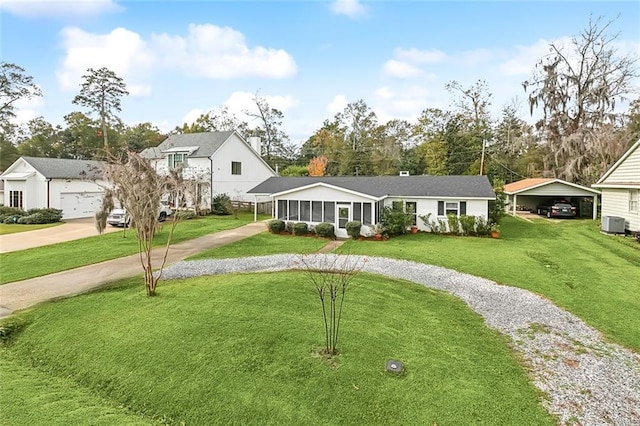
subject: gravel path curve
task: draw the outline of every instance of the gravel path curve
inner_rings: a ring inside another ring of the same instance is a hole
[[[386,258],[359,256],[341,256],[333,254],[314,254],[304,256],[305,263],[318,268],[326,268],[329,264],[344,265],[348,262],[360,262],[363,271],[415,282],[431,288],[446,291],[459,297],[473,310],[483,317],[488,326],[511,337],[513,348],[521,354],[530,371],[534,384],[549,397],[543,401],[548,411],[558,416],[562,424],[589,425],[640,425],[640,356],[632,351],[604,340],[600,333],[575,316],[556,306],[552,302],[523,289],[501,285],[489,280],[430,265]],[[165,269],[162,277],[170,279],[239,272],[279,271],[302,268],[301,256],[288,254],[234,259],[216,259],[178,262]]]

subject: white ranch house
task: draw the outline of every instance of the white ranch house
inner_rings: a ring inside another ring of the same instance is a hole
[[[220,194],[227,194],[232,200],[252,202],[254,198],[247,195],[247,191],[266,179],[278,175],[260,156],[260,138],[252,138],[250,145],[236,131],[225,131],[223,132],[209,132],[171,135],[157,147],[146,149],[140,154],[150,160],[160,174],[167,173],[170,168],[182,165],[185,178],[197,178],[199,182],[199,200],[194,201],[205,207],[209,207],[213,196]]]
[[[482,216],[488,219],[489,201],[495,199],[495,194],[486,176],[378,176],[376,177],[271,177],[248,192],[254,196],[269,197],[273,200],[272,217],[286,221],[305,222],[312,226],[324,222],[333,223],[337,237],[346,238],[346,222],[356,220],[363,223],[362,235],[372,234],[375,226],[379,222],[383,208],[401,202],[406,211],[415,211],[414,223],[420,230],[429,230],[418,216],[430,214],[432,219],[446,219],[447,214]]]
[[[104,192],[103,186],[107,183],[99,179],[101,175],[101,163],[97,161],[68,159],[29,157],[20,157],[0,175],[0,179],[4,182],[4,199],[5,205],[21,208],[25,210],[36,208],[52,208],[61,209],[63,213],[63,219],[71,219],[92,217],[100,205]]]
[[[604,220],[605,217],[619,217],[624,219],[625,230],[634,233],[640,233],[640,140],[634,143],[619,160],[592,186],[601,190],[601,214]]]

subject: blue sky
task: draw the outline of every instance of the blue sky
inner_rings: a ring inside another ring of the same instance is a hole
[[[251,106],[251,96],[257,91],[285,114],[284,127],[294,141],[303,141],[349,102],[364,99],[382,122],[395,118],[413,120],[426,107],[448,108],[453,100],[443,85],[454,78],[467,87],[479,79],[486,79],[493,94],[492,110],[497,117],[501,108],[515,98],[526,99],[520,83],[529,77],[537,59],[546,53],[549,41],[565,43],[587,25],[590,15],[616,19],[611,28],[619,34],[619,50],[640,53],[640,2],[462,1],[181,1],[118,1],[114,0],[68,1],[3,0],[0,4],[1,59],[23,66],[45,93],[42,99],[20,104],[20,121],[40,115],[54,124],[62,124],[64,115],[80,108],[71,104],[86,68],[107,66],[125,79],[131,94],[123,103],[122,119],[129,124],[150,121],[166,131],[224,104],[239,115]],[[523,102],[521,114],[527,120],[528,110]]]

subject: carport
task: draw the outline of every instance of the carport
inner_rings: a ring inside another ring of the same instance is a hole
[[[516,215],[518,211],[528,211],[535,212],[538,204],[543,200],[549,198],[561,198],[569,201],[578,208],[578,217],[591,217],[595,220],[597,217],[597,207],[599,191],[593,189],[559,179],[555,178],[529,178],[505,185],[504,192],[507,197],[507,202],[506,206],[507,212]]]

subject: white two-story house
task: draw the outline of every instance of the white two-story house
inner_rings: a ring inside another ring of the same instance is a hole
[[[157,147],[145,149],[140,155],[151,160],[159,173],[167,173],[170,168],[182,166],[185,178],[196,178],[198,182],[198,200],[193,201],[204,207],[210,206],[212,198],[220,194],[226,194],[234,201],[255,201],[253,196],[247,196],[247,191],[270,177],[276,177],[276,172],[260,157],[260,138],[254,138],[248,143],[235,131],[208,132],[171,135]]]

